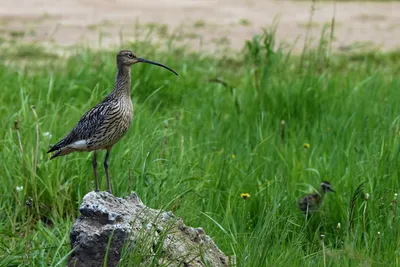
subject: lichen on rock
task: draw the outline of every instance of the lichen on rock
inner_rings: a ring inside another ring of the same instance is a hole
[[[94,266],[103,266],[104,262],[108,266],[178,266],[229,266],[229,258],[219,249],[211,238],[207,236],[202,228],[193,228],[185,225],[182,219],[169,212],[149,208],[145,206],[135,193],[125,198],[118,198],[106,192],[89,192],[83,199],[80,209],[81,216],[75,222],[70,232],[72,252],[68,262],[68,266],[83,266],[87,267]]]

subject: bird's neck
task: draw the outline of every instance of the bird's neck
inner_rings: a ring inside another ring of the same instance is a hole
[[[115,97],[126,97],[130,98],[131,88],[131,70],[130,66],[120,66],[119,65],[118,70],[116,77],[116,81],[114,89],[111,94]]]

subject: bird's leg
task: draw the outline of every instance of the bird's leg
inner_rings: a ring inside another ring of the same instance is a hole
[[[111,185],[111,183],[108,170],[108,161],[110,153],[111,148],[107,148],[107,151],[104,162],[104,166],[107,180],[108,189],[107,191],[111,194],[112,194]]]
[[[307,200],[307,204],[306,217],[306,224],[307,222],[310,218],[310,211],[309,207],[310,207],[308,202]]]
[[[97,174],[97,158],[96,160],[97,153],[98,152],[94,151],[93,158],[93,167],[94,171],[95,183],[95,192],[99,192],[99,186]]]

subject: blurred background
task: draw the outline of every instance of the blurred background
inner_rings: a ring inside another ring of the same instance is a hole
[[[172,36],[178,37],[182,43],[187,43],[194,50],[214,50],[216,46],[227,45],[234,49],[242,48],[244,40],[249,39],[275,23],[279,24],[276,36],[278,42],[296,50],[302,50],[305,35],[309,34],[311,40],[317,43],[323,30],[332,28],[332,18],[335,16],[333,49],[346,50],[356,47],[369,46],[392,50],[400,45],[400,17],[398,12],[400,5],[398,1],[353,2],[341,1],[337,2],[329,1],[282,1],[260,0],[155,0],[149,1],[127,0],[27,0],[19,2],[0,0],[0,32],[2,40],[17,39],[25,42],[46,43],[54,43],[58,45],[90,44],[92,47],[117,45],[124,41],[136,41],[151,31],[153,35],[152,40],[156,40],[155,36],[162,40]]]

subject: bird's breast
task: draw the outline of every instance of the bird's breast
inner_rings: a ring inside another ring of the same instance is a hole
[[[117,118],[114,123],[119,127],[123,135],[126,131],[127,131],[132,121],[133,115],[133,106],[132,102],[130,98],[126,99],[123,99],[123,101],[119,102],[116,108],[117,110],[118,108],[118,114]]]
[[[129,101],[123,100],[117,101],[111,104],[110,104],[108,112],[102,124],[98,129],[94,135],[90,138],[89,143],[92,149],[99,149],[109,147],[117,143],[128,130],[132,120],[133,116],[133,107],[130,98]]]

